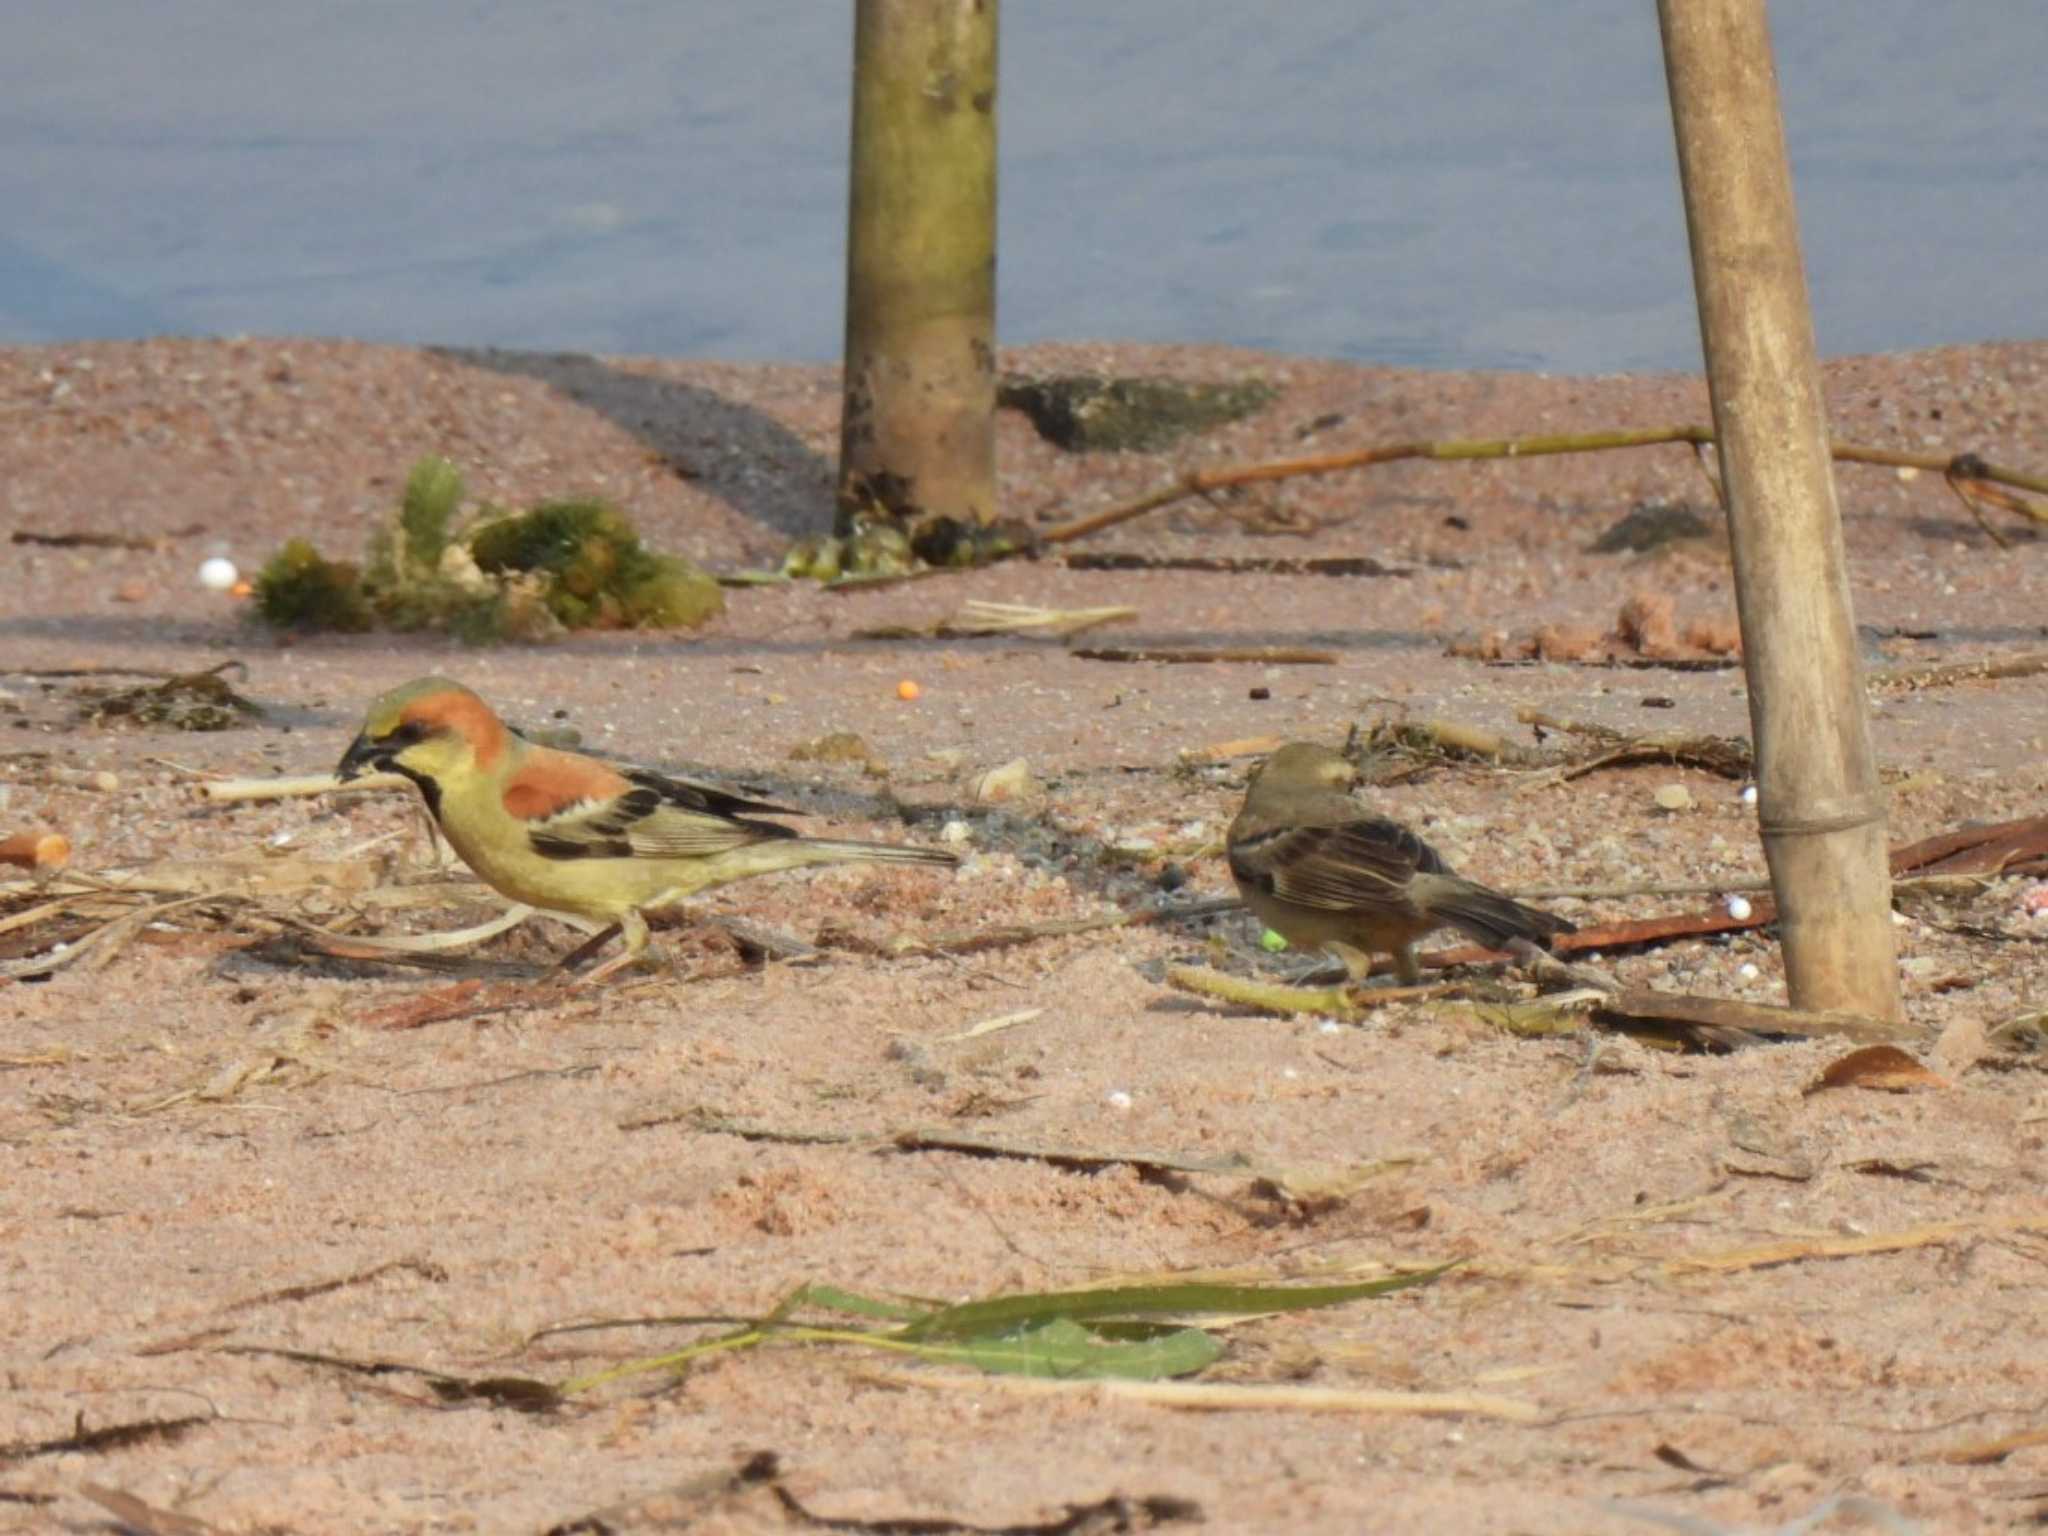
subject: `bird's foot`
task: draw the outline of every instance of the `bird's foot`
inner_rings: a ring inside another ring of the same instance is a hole
[[[1528,940],[1518,938],[1510,941],[1509,950],[1516,962],[1525,968],[1536,981],[1540,990],[1559,990],[1577,988],[1590,988],[1610,994],[1623,990],[1616,979],[1590,966],[1562,961]]]

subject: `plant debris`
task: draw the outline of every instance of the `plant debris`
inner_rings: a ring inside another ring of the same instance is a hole
[[[1218,648],[1150,647],[1136,648],[1074,648],[1070,654],[1083,659],[1113,662],[1140,662],[1183,664],[1219,663],[1335,665],[1338,660],[1336,653],[1325,650],[1277,646],[1251,646]]]
[[[127,1492],[84,1480],[77,1489],[80,1495],[102,1507],[116,1518],[121,1536],[222,1536],[220,1527],[179,1512],[153,1505]]]
[[[1277,387],[1257,379],[1225,383],[1195,383],[1159,378],[1088,375],[1054,375],[1036,379],[1009,375],[998,384],[997,406],[1023,411],[1043,438],[1068,451],[1155,451],[1188,436],[1250,415],[1278,399]]]
[[[255,1345],[223,1345],[219,1352],[237,1356],[271,1358],[368,1377],[401,1376],[422,1380],[437,1403],[452,1405],[479,1403],[534,1414],[554,1411],[562,1405],[564,1395],[550,1384],[536,1379],[512,1376],[460,1377],[407,1363],[372,1359],[356,1359],[303,1350]],[[411,1399],[422,1406],[431,1406],[427,1399]]]
[[[1534,708],[1517,709],[1517,720],[1532,727],[1541,742],[1546,732],[1561,732],[1594,744],[1592,753],[1561,766],[1553,777],[1559,783],[1603,769],[1651,761],[1696,768],[1733,780],[1744,781],[1754,774],[1753,752],[1747,739],[1676,730],[1631,735],[1599,724],[1559,718]]]
[[[1850,1087],[1898,1093],[1929,1087],[1954,1087],[1953,1083],[1927,1067],[1903,1050],[1894,1045],[1878,1044],[1863,1047],[1831,1062],[1804,1091],[1808,1096],[1827,1089]]]
[[[0,1462],[18,1461],[53,1455],[99,1454],[151,1443],[174,1443],[198,1427],[217,1421],[212,1414],[124,1421],[87,1430],[83,1410],[79,1411],[71,1434],[41,1441],[20,1441],[0,1445]]]
[[[724,609],[719,584],[688,560],[647,550],[623,512],[595,499],[550,501],[518,514],[485,505],[464,523],[456,519],[466,493],[460,474],[447,460],[428,456],[413,467],[395,516],[372,536],[365,565],[328,560],[303,538],[289,541],[258,576],[255,586],[258,614],[275,628],[360,632],[373,628],[446,630],[470,642],[549,639],[566,628],[695,628]]]
[[[908,1515],[861,1518],[822,1515],[811,1510],[785,1486],[780,1458],[771,1450],[749,1453],[732,1471],[710,1474],[626,1503],[609,1506],[550,1527],[543,1536],[608,1536],[629,1530],[694,1528],[705,1515],[757,1489],[765,1490],[777,1505],[783,1523],[796,1528],[846,1533],[850,1536],[1107,1536],[1111,1533],[1151,1531],[1175,1523],[1202,1523],[1202,1510],[1192,1500],[1160,1495],[1133,1498],[1118,1494],[1084,1503],[1069,1503],[1066,1514],[1055,1519],[984,1526],[941,1516]]]
[[[223,674],[232,669],[247,675],[247,664],[232,659],[204,671],[172,675],[157,682],[112,692],[85,685],[75,691],[82,702],[80,718],[88,724],[120,723],[146,727],[160,725],[183,731],[212,732],[265,719],[264,709],[232,688]]]
[[[1414,567],[1389,565],[1374,557],[1362,555],[1301,557],[1169,555],[1110,551],[1076,552],[1065,554],[1061,562],[1072,570],[1149,571],[1195,571],[1230,574],[1316,575],[1334,577],[1407,577],[1415,574]]]
[[[1191,1317],[1244,1318],[1335,1306],[1430,1284],[1450,1265],[1369,1280],[1322,1285],[1239,1285],[1202,1281],[1009,1294],[954,1305],[876,1298],[817,1283],[801,1285],[765,1316],[681,1349],[575,1379],[559,1388],[563,1397],[576,1396],[617,1380],[655,1372],[674,1372],[707,1355],[777,1343],[841,1344],[910,1356],[929,1364],[965,1365],[989,1374],[1095,1380],[1118,1379],[1148,1381],[1195,1374],[1221,1358],[1225,1347],[1212,1333],[1179,1321]],[[802,1322],[799,1315],[819,1312],[859,1322]],[[577,1324],[572,1331],[590,1331],[606,1324]]]
[[[855,638],[884,640],[1040,632],[1057,636],[1066,636],[1111,623],[1137,618],[1138,609],[1121,605],[1074,609],[1057,609],[1025,604],[970,600],[956,614],[921,625],[896,624],[876,626],[854,631]]]
[[[57,548],[103,548],[147,552],[158,552],[168,548],[175,540],[196,536],[206,531],[202,525],[191,525],[160,535],[135,535],[89,530],[46,531],[17,528],[10,533],[10,542],[17,545],[32,545]]]

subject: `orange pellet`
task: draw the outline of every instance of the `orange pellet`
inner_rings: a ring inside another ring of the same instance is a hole
[[[906,701],[913,701],[921,697],[922,688],[915,680],[906,678],[900,681],[897,687],[897,693],[899,698]]]

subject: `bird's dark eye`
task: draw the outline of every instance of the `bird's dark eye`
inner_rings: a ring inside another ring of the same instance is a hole
[[[397,750],[401,750],[425,739],[429,733],[429,729],[423,722],[416,720],[405,720],[377,739],[379,746]]]

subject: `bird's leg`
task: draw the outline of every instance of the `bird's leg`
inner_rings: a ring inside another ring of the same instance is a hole
[[[636,962],[648,950],[650,939],[649,928],[643,916],[637,911],[629,909],[620,916],[616,925],[624,940],[621,952],[593,969],[570,984],[577,987],[593,986]],[[586,944],[582,949],[589,949],[592,945]]]
[[[621,934],[622,924],[612,923],[599,929],[590,937],[563,956],[552,968],[550,974],[559,974],[573,970],[591,957],[613,938]]]
[[[1415,944],[1411,942],[1402,945],[1394,951],[1397,974],[1400,984],[1404,986],[1416,986],[1421,984],[1422,976]]]
[[[1342,966],[1347,979],[1352,986],[1363,986],[1371,975],[1372,955],[1370,951],[1338,940],[1325,941],[1324,947]]]

